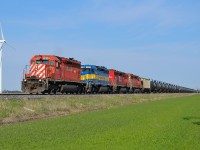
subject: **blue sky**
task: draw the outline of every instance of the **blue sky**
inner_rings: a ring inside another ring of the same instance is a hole
[[[101,65],[126,72],[130,72],[144,77],[151,78],[188,87],[193,88],[200,88],[200,29],[200,0],[194,0],[121,0],[61,0],[57,1],[47,0],[20,0],[16,1],[12,0],[1,1],[0,22],[2,23],[5,39],[10,43],[16,47],[16,51],[5,45],[3,51],[3,89],[12,90],[19,90],[21,87],[22,74],[24,66],[29,63],[29,59],[36,54],[48,54],[57,55],[65,57],[73,57],[85,64],[92,64]]]

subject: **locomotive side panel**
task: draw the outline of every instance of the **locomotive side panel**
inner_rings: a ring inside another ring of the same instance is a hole
[[[115,78],[115,71],[113,70],[109,70],[109,81],[112,86],[116,85],[117,84],[117,80],[116,82],[117,78]]]
[[[69,60],[65,60],[62,65],[62,74],[65,74],[61,76],[63,76],[62,80],[74,82],[80,82],[81,70],[81,64],[78,62],[71,61]]]

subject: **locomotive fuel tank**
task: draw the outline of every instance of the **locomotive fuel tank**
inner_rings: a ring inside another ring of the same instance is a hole
[[[79,86],[77,85],[70,85],[64,84],[66,85],[62,85],[61,88],[60,92],[63,93],[67,93],[78,92],[79,90]]]
[[[120,89],[120,93],[127,93],[128,91],[129,90],[125,87],[121,87]]]
[[[98,92],[100,93],[104,93],[109,92],[110,88],[107,86],[102,86],[100,87]]]

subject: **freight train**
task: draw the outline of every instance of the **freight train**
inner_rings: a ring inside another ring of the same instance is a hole
[[[51,55],[36,55],[31,58],[29,68],[24,70],[22,84],[22,91],[26,93],[33,94],[50,94],[63,93],[61,94],[75,93],[79,94],[84,93],[152,93],[192,93],[197,91],[192,89],[176,85],[163,82],[140,77],[131,73],[127,73],[113,69],[107,69],[106,67],[93,65],[81,65],[81,62],[76,60],[72,58],[67,58]]]

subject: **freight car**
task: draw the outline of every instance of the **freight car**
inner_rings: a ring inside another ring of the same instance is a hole
[[[24,77],[22,83],[22,90],[23,92],[32,94],[33,93],[48,93],[48,94],[52,93],[56,94],[56,92],[66,93],[73,92],[79,93],[83,92],[85,84],[80,82],[81,74],[81,64],[79,61],[75,60],[72,58],[67,58],[49,55],[36,55],[31,58],[30,63],[30,69],[28,73],[27,74],[27,70],[24,71]]]
[[[141,81],[142,93],[151,93],[151,86],[150,81],[151,83],[150,79],[145,78],[141,78]]]
[[[143,93],[151,93],[149,92],[156,93],[194,93],[197,91],[189,88],[178,86],[173,84],[167,83],[160,81],[147,79],[145,78],[141,78],[142,84],[142,89]]]

